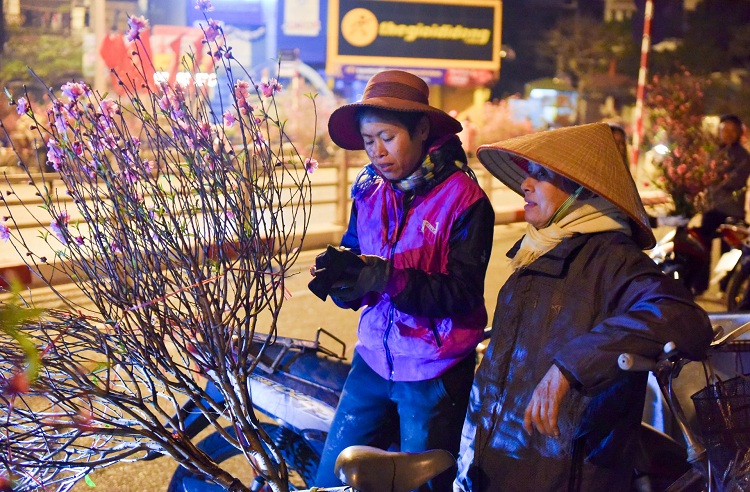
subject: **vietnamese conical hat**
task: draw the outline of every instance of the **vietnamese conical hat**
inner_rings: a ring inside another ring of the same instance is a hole
[[[523,195],[521,184],[528,175],[526,171],[528,161],[532,161],[568,178],[609,201],[629,216],[634,239],[644,249],[651,249],[655,244],[655,238],[634,181],[618,150],[610,128],[606,123],[594,123],[539,132],[481,146],[477,149],[477,156],[488,171],[518,194]]]

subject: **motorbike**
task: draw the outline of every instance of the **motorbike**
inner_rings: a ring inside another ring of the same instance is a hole
[[[729,278],[726,289],[727,310],[731,312],[750,310],[750,228],[738,224],[737,226],[721,226],[731,229],[731,234],[733,238],[732,249],[721,257],[715,270],[719,270],[723,266],[723,271],[727,272]]]
[[[664,396],[668,412],[673,416],[684,444],[689,466],[682,475],[672,482],[662,482],[656,486],[650,482],[640,483],[642,491],[663,490],[674,492],[702,492],[746,490],[750,480],[750,455],[748,423],[750,416],[747,407],[750,396],[750,379],[737,369],[750,360],[748,334],[750,330],[750,316],[737,313],[709,313],[714,329],[714,336],[706,361],[694,361],[684,356],[672,342],[665,344],[662,354],[654,360],[633,354],[621,354],[618,359],[620,369],[628,371],[652,371]]]
[[[265,347],[262,360],[250,380],[254,407],[270,421],[261,424],[279,449],[290,471],[290,490],[301,490],[313,487],[318,464],[323,447],[350,364],[345,357],[346,347],[343,342],[323,329],[319,329],[313,341],[279,337],[274,344]],[[657,490],[660,483],[670,483],[691,469],[685,444],[647,423],[642,423],[641,444],[638,451],[632,490]],[[207,492],[223,490],[208,477],[195,474],[182,467],[178,467],[169,483],[168,492]],[[214,432],[197,443],[197,447],[207,453],[214,461],[222,462],[240,454],[239,450],[234,447],[218,433]],[[193,438],[210,424],[194,404],[188,403],[181,409],[186,433]],[[267,488],[262,476],[254,476],[251,490],[261,491]],[[478,360],[481,359],[486,342],[478,346]],[[336,350],[327,349],[324,344],[336,344]],[[486,329],[485,340],[489,338],[490,330]],[[258,337],[258,344],[266,337]],[[173,422],[179,421],[175,415]],[[373,490],[385,490],[381,487]]]
[[[678,226],[670,229],[658,240],[656,245],[649,253],[650,258],[656,263],[665,274],[680,281],[697,296],[707,289],[706,280],[709,276],[711,260],[711,242],[713,238],[704,238],[697,227]],[[731,277],[738,268],[742,244],[750,233],[743,224],[726,223],[717,228],[718,235],[723,243],[728,246],[728,250],[721,256],[714,269],[709,284],[719,283],[722,291],[728,291],[728,287]],[[732,311],[736,310],[728,306],[728,310]]]
[[[326,330],[319,328],[313,341],[278,336],[273,344],[265,345],[259,362],[249,381],[254,408],[270,420],[260,424],[280,451],[289,471],[289,490],[301,490],[313,487],[319,461],[343,386],[350,369],[350,363],[346,357],[346,344]],[[341,488],[347,491],[381,491],[387,488],[382,482],[384,476],[392,476],[399,484],[387,484],[395,490],[412,490],[454,464],[454,458],[442,450],[433,450],[415,454],[399,453],[395,442],[388,453],[366,446],[355,446],[343,451],[337,461],[352,488]],[[167,492],[207,492],[224,490],[207,477],[196,474],[183,467],[178,467],[171,479]],[[242,453],[215,431],[196,445],[216,462],[222,462]],[[210,424],[192,401],[180,408],[182,415],[171,418],[174,425],[183,420],[186,435],[193,438]],[[254,476],[250,489],[254,491],[266,490],[266,483],[262,476]],[[220,393],[210,385],[205,389],[211,399],[222,401]],[[258,335],[254,340],[258,354],[266,339],[266,335]],[[236,436],[234,428],[228,426],[226,430],[232,437]],[[321,340],[336,346],[335,350],[328,349]],[[376,472],[382,468],[388,469],[386,474]],[[485,339],[489,337],[489,328],[485,333]]]
[[[345,356],[346,344],[324,329],[318,329],[314,341],[280,337],[264,348],[262,357],[250,380],[254,408],[270,420],[260,424],[279,449],[288,469],[290,490],[303,490],[313,485],[325,441],[350,365]],[[167,492],[207,492],[224,490],[207,477],[195,474],[183,467],[178,467],[170,481]],[[216,462],[223,462],[241,453],[216,431],[196,445]],[[192,401],[180,408],[186,432],[192,439],[210,424]],[[262,477],[255,476],[250,490],[263,490],[266,484]],[[221,395],[209,384],[206,389],[210,397],[222,401]],[[259,351],[265,339],[265,334],[253,339]],[[329,350],[321,341],[321,337],[336,345],[336,350]],[[227,430],[233,437],[236,433],[231,426]],[[180,421],[176,416],[171,420],[176,423]]]

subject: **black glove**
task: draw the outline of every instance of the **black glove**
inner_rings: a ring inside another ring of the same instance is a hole
[[[315,277],[309,282],[308,287],[316,296],[325,301],[333,288],[334,283],[354,283],[358,278],[361,270],[367,265],[359,256],[347,249],[343,248],[337,248],[329,245],[325,251],[316,257],[314,266],[311,270],[311,274]]]
[[[358,276],[353,280],[349,277],[341,279],[333,284],[330,291],[330,295],[342,301],[348,302],[362,297],[369,292],[381,292],[385,289],[391,273],[391,262],[383,258],[376,256],[360,256],[364,261],[364,267],[360,269]]]

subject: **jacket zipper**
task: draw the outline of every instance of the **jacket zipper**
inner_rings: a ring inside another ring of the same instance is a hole
[[[433,334],[438,348],[442,346],[442,341],[439,334],[437,327],[434,321],[434,319],[430,318],[431,328],[431,330]]]
[[[403,211],[399,221],[395,237],[390,249],[389,260],[393,259],[395,252],[396,246],[399,240],[405,224],[408,213],[414,198],[413,192],[410,194],[404,196],[403,205]],[[395,308],[391,301],[389,309],[387,326],[383,336],[383,343],[390,375],[389,380],[393,381],[394,375],[393,358],[388,345],[388,337],[392,327]]]

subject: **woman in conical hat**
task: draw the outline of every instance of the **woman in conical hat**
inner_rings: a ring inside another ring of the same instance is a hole
[[[541,132],[480,147],[477,154],[484,167],[525,199],[526,235],[507,253],[515,270],[498,295],[491,341],[476,376],[463,432],[455,490],[486,491],[504,490],[523,491],[601,490],[609,492],[628,491],[646,389],[647,374],[619,371],[616,357],[625,351],[655,358],[667,341],[675,341],[679,349],[696,358],[703,357],[712,335],[707,314],[691,300],[691,295],[681,284],[663,274],[641,250],[653,246],[654,238],[634,183],[619,154],[609,126],[601,123]]]
[[[388,447],[397,436],[401,450],[411,452],[439,448],[457,454],[465,411],[474,374],[475,350],[488,321],[484,301],[484,279],[492,245],[494,208],[468,169],[466,155],[456,134],[462,129],[459,121],[429,103],[429,88],[421,78],[401,70],[387,70],[374,75],[366,85],[361,101],[334,110],[328,125],[331,138],[337,145],[350,150],[365,150],[370,160],[352,186],[353,205],[349,226],[341,242],[345,251],[331,247],[317,258],[310,289],[324,300],[329,294],[341,308],[361,309],[355,353],[318,469],[316,486],[341,486],[333,467],[338,455],[346,447],[359,444]],[[456,473],[453,469],[431,480],[428,490],[449,491]]]

